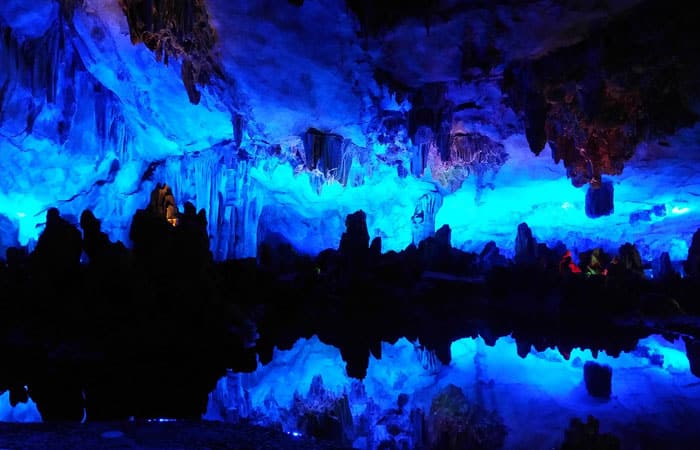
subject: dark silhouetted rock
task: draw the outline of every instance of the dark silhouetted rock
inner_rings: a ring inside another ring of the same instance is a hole
[[[435,240],[437,245],[441,248],[451,248],[451,230],[449,225],[445,224],[436,231],[435,236]]]
[[[364,211],[360,210],[347,216],[345,221],[346,231],[342,234],[339,247],[339,253],[349,267],[354,269],[365,268],[367,261],[369,246],[369,235],[366,223],[366,215]]]
[[[83,231],[83,248],[91,263],[100,264],[107,260],[110,256],[110,252],[112,244],[107,234],[101,231],[101,224],[100,220],[96,218],[91,210],[87,209],[82,212],[80,219],[80,225]]]
[[[599,421],[592,416],[588,416],[587,422],[583,423],[579,418],[575,418],[571,419],[570,424],[565,433],[565,438],[560,450],[618,450],[621,448],[619,439],[613,435],[608,433],[600,434],[599,429]]]
[[[692,241],[688,253],[687,259],[684,264],[684,268],[686,276],[691,278],[696,279],[700,278],[700,229],[698,229],[693,235]]]
[[[381,256],[382,252],[382,241],[380,236],[376,236],[372,241],[370,245],[369,251],[369,255],[372,260],[375,261]]]
[[[686,351],[687,355],[690,365],[690,369],[691,373],[700,378],[700,339],[694,338],[684,337],[684,341],[686,346]]]
[[[422,265],[424,269],[428,270],[454,273],[459,269],[453,266],[452,262],[451,243],[451,229],[446,223],[437,231],[433,237],[427,238],[420,242],[418,249],[421,256]]]
[[[532,264],[536,262],[537,256],[537,244],[528,225],[525,222],[518,225],[515,243],[515,255],[514,259],[516,264]]]
[[[184,203],[183,213],[179,215],[178,225],[176,230],[179,238],[177,243],[180,249],[181,259],[186,266],[192,269],[210,264],[214,260],[210,250],[210,244],[207,226],[206,212],[203,208],[198,212],[193,204],[189,201]]]
[[[79,267],[82,250],[82,236],[78,228],[61,217],[58,209],[53,207],[48,209],[46,216],[46,227],[39,237],[37,245],[32,254],[32,260],[37,270],[44,275],[48,275],[52,280],[64,283],[74,277]]]
[[[479,255],[478,262],[479,270],[483,273],[488,273],[495,267],[506,267],[508,264],[508,260],[505,256],[500,254],[500,250],[494,241],[487,242]]]
[[[653,266],[652,266],[654,278],[658,280],[665,281],[672,280],[678,278],[678,274],[673,267],[670,257],[669,252],[662,252],[658,259],[654,260]]]
[[[611,394],[612,368],[606,365],[602,365],[592,361],[587,361],[584,365],[584,380],[587,392],[593,397],[602,398],[609,398]]]
[[[644,275],[644,267],[638,249],[634,244],[628,243],[624,243],[620,248],[618,253],[619,257],[619,262],[621,266],[628,275],[634,278],[642,278]]]
[[[652,292],[643,294],[640,297],[640,309],[643,314],[659,317],[669,317],[682,315],[684,313],[677,300],[667,295]]]

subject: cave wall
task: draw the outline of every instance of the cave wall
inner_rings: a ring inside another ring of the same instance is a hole
[[[112,239],[127,242],[131,214],[147,204],[150,191],[160,181],[171,185],[180,208],[188,200],[206,212],[212,251],[217,259],[254,256],[267,235],[281,234],[296,251],[310,253],[337,246],[343,217],[359,209],[366,210],[370,237],[381,236],[384,250],[400,250],[413,241],[417,206],[426,194],[435,193],[443,200],[434,213],[435,227],[450,224],[454,246],[477,251],[490,239],[510,253],[518,224],[526,221],[541,242],[563,241],[582,250],[598,242],[616,249],[623,240],[637,244],[647,259],[669,249],[673,259],[682,259],[697,225],[698,159],[695,119],[697,92],[693,15],[677,8],[660,8],[652,2],[617,1],[591,5],[436,4],[427,9],[399,11],[366,10],[366,4],[328,0],[312,3],[227,2],[212,0],[180,9],[161,4],[155,16],[144,12],[142,2],[40,0],[31,6],[12,0],[0,7],[0,59],[7,70],[0,72],[0,140],[3,176],[0,186],[0,213],[4,217],[2,246],[34,244],[49,206],[56,206],[72,221],[86,208],[92,209]],[[613,207],[608,214],[587,215],[586,186],[596,189],[604,176],[614,189]],[[155,26],[172,17],[173,29]]]

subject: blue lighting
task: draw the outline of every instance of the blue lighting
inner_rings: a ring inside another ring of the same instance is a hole
[[[86,208],[93,210],[111,239],[128,243],[129,222],[136,209],[144,207],[155,182],[169,182],[181,210],[186,200],[206,210],[215,258],[255,256],[261,240],[274,238],[307,255],[338,246],[346,215],[360,209],[366,212],[370,238],[381,237],[383,251],[402,250],[412,242],[411,219],[420,197],[434,191],[444,197],[434,225],[451,225],[453,246],[477,253],[493,239],[507,257],[512,251],[517,224],[527,222],[539,242],[553,244],[560,240],[577,252],[600,247],[612,253],[627,241],[637,244],[644,260],[651,260],[667,250],[675,262],[687,258],[687,246],[697,226],[699,199],[690,188],[700,172],[700,160],[688,157],[697,153],[699,127],[683,129],[667,139],[668,148],[651,159],[642,155],[627,162],[622,173],[609,179],[615,184],[614,214],[590,220],[585,213],[585,190],[572,187],[564,167],[553,163],[547,147],[535,158],[521,129],[506,137],[476,113],[503,117],[502,92],[495,81],[446,86],[446,97],[456,104],[480,104],[474,111],[461,111],[455,118],[456,131],[481,133],[502,143],[509,157],[498,171],[483,178],[470,175],[455,192],[440,184],[429,168],[417,175],[404,172],[418,146],[401,126],[389,137],[369,126],[379,113],[405,115],[415,106],[404,96],[376,83],[371,68],[349,63],[366,60],[359,46],[345,48],[340,62],[335,44],[354,34],[352,21],[339,20],[333,30],[315,26],[322,17],[346,17],[347,11],[341,6],[304,5],[303,13],[285,14],[298,22],[299,28],[269,24],[276,32],[266,33],[260,47],[256,38],[221,42],[224,69],[237,83],[221,92],[204,87],[199,105],[190,104],[180,77],[180,61],[160,64],[145,45],[131,45],[120,8],[76,9],[71,29],[58,30],[60,9],[53,3],[27,9],[20,0],[8,0],[0,13],[0,22],[13,30],[0,46],[0,58],[12,69],[0,75],[0,85],[7,81],[11,87],[3,98],[0,138],[2,165],[13,176],[0,179],[0,212],[11,224],[1,242],[28,245],[39,237],[47,207],[58,206],[62,214],[77,216]],[[310,126],[342,136],[345,162],[349,165],[345,187],[336,176],[315,182],[317,175],[294,158],[304,151],[303,134]],[[38,55],[40,67],[25,67],[16,52],[43,45],[26,45],[30,40],[63,32],[67,43],[61,53]],[[259,18],[246,14],[232,14],[222,3],[212,2],[212,15],[223,25],[255,34]],[[246,64],[243,54],[256,54],[262,60],[276,61],[288,54],[295,67],[308,67],[299,80],[280,79],[278,65]],[[45,86],[31,86],[29,73],[49,72],[57,69],[56,99],[48,101]],[[631,221],[636,212],[674,203],[669,215]],[[298,38],[313,42],[314,54],[331,65],[320,67],[317,58],[299,52]],[[26,102],[37,106],[32,129],[27,131]],[[232,103],[242,115],[240,130],[232,130]],[[292,29],[315,29],[314,37],[290,35]],[[56,124],[66,122],[64,106],[71,112],[67,131],[60,133]],[[346,77],[351,73],[357,87],[349,90]],[[403,162],[403,176],[397,168],[399,161]]]
[[[0,394],[0,422],[41,422],[42,419],[36,405],[30,397],[27,402],[22,402],[18,403],[14,406],[11,405],[10,400],[10,391],[6,391]]]
[[[346,377],[338,350],[319,341],[317,337],[299,340],[289,351],[275,350],[272,362],[249,374],[231,374],[221,380],[212,394],[206,419],[221,420],[214,412],[223,408],[243,409],[232,393],[242,389],[250,395],[250,414],[259,424],[272,425],[290,410],[295,393],[305,398],[314,375],[322,375],[324,389],[338,396],[357,391],[357,382],[363,386],[366,397],[350,395],[350,409],[356,424],[370,402],[384,412],[395,408],[399,394],[408,394],[409,407],[429,410],[431,398],[449,383],[460,387],[468,398],[501,415],[508,429],[505,448],[549,448],[556,447],[570,418],[594,415],[606,430],[625,437],[626,429],[638,423],[651,423],[662,433],[669,429],[684,429],[700,418],[700,385],[690,371],[683,341],[678,339],[671,342],[660,336],[653,335],[640,340],[635,351],[612,357],[601,351],[594,358],[591,351],[574,348],[566,359],[554,347],[538,353],[532,348],[525,358],[518,357],[515,339],[509,336],[499,338],[493,346],[487,345],[482,338],[465,338],[454,341],[450,347],[452,362],[446,366],[428,357],[420,344],[401,338],[394,344],[382,343],[382,359],[370,358],[366,378],[360,382]],[[605,401],[588,396],[583,380],[583,366],[589,360],[612,367],[612,397]],[[287,433],[301,432],[291,423],[282,421]],[[674,411],[685,410],[689,416],[679,420]],[[365,441],[359,440],[356,445],[364,445]]]

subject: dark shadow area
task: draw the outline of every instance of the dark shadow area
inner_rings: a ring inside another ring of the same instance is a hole
[[[551,248],[535,241],[526,223],[518,226],[514,260],[505,258],[492,242],[477,255],[451,247],[449,226],[399,252],[382,252],[379,237],[370,242],[363,210],[348,216],[339,249],[328,249],[313,258],[285,251],[283,264],[273,261],[277,253],[266,253],[264,265],[254,258],[215,262],[210,252],[204,211],[187,202],[180,213],[167,185],[157,185],[147,207],[134,213],[130,234],[132,247],[110,241],[92,211],[84,211],[77,226],[68,222],[56,208],[48,209],[46,227],[33,251],[11,247],[1,268],[0,354],[4,362],[0,377],[0,393],[9,389],[13,405],[32,397],[45,421],[80,421],[86,411],[88,421],[139,419],[166,417],[199,420],[206,408],[207,396],[227,370],[249,372],[271,360],[273,348],[288,349],[300,338],[317,335],[321,341],[340,349],[349,377],[365,378],[370,353],[381,358],[381,342],[395,342],[402,337],[419,341],[443,363],[450,363],[450,344],[458,338],[482,336],[489,346],[510,333],[517,341],[520,356],[525,357],[532,345],[538,351],[555,347],[566,359],[574,347],[606,352],[612,356],[634,349],[639,339],[654,334],[685,338],[692,373],[700,377],[697,242],[691,247],[683,278],[663,255],[651,268],[644,267],[633,244],[623,244],[615,256],[596,249],[581,253],[577,262],[563,244]],[[654,270],[654,279],[645,277],[644,270]]]

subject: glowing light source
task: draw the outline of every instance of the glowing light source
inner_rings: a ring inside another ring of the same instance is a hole
[[[674,206],[671,211],[674,214],[679,215],[688,213],[691,210],[687,207],[684,207],[680,208],[676,206]]]
[[[16,215],[20,219],[25,217],[26,215],[26,213],[24,212],[17,212]]]
[[[560,206],[564,209],[569,209],[573,207],[573,206],[570,202],[566,201]]]

